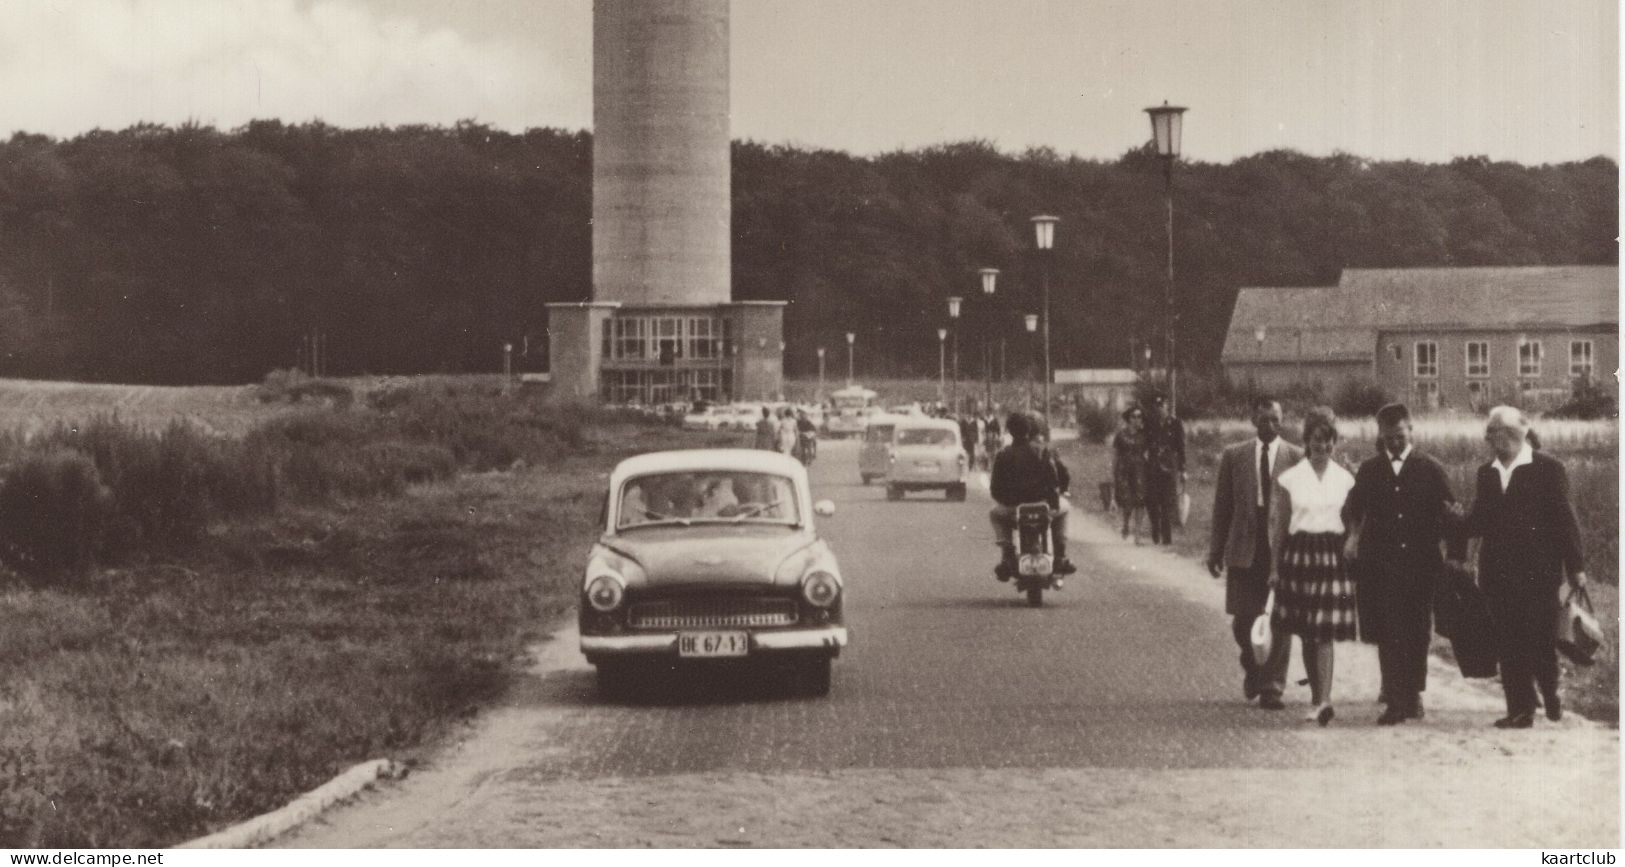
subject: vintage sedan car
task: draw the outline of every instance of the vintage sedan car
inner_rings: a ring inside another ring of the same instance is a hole
[[[785,454],[745,449],[708,449],[652,453],[626,459],[611,473],[601,535],[589,554],[580,591],[580,650],[596,668],[601,692],[623,696],[641,671],[683,663],[713,665],[755,661],[790,670],[804,692],[823,696],[831,686],[831,663],[848,641],[842,614],[845,582],[833,551],[816,530],[814,517],[834,515],[833,503],[812,503],[806,468]]]
[[[896,417],[891,436],[891,453],[886,479],[888,499],[901,499],[907,491],[942,490],[949,500],[964,501],[967,492],[968,458],[960,439],[960,429],[956,422],[922,416]]]

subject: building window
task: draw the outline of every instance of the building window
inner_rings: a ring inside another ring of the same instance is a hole
[[[646,318],[636,317],[614,318],[614,343],[613,358],[618,359],[631,359],[640,360],[648,357],[646,342],[649,322]]]
[[[1400,363],[1403,359],[1403,355],[1402,346],[1397,343],[1391,345],[1391,349],[1393,360]]]
[[[1537,377],[1541,376],[1542,346],[1540,341],[1522,340],[1518,345],[1519,360],[1519,375],[1523,377]]]
[[[1438,343],[1431,341],[1421,341],[1414,344],[1415,359],[1414,364],[1414,375],[1418,377],[1435,377],[1439,376],[1438,355]]]
[[[1489,395],[1490,391],[1488,380],[1468,380],[1467,385],[1468,399],[1470,407],[1477,410],[1487,409],[1490,405]]]
[[[1414,382],[1415,402],[1420,406],[1427,409],[1439,409],[1440,403],[1439,382],[1434,379],[1421,379]]]
[[[687,357],[694,359],[711,359],[719,357],[720,328],[717,319],[706,317],[691,317],[686,320],[687,334]]]
[[[1575,378],[1590,378],[1594,371],[1594,354],[1593,342],[1589,340],[1570,341],[1570,377]]]
[[[1485,341],[1468,341],[1465,345],[1466,367],[1466,377],[1490,377],[1490,366],[1489,343]]]
[[[613,358],[613,350],[614,342],[613,331],[614,319],[607,318],[602,321],[601,346],[601,354],[603,358],[608,359]]]

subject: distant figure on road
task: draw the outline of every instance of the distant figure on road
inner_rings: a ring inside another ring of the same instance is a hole
[[[1276,641],[1268,659],[1261,667],[1254,659],[1250,638],[1251,624],[1264,611],[1272,568],[1269,517],[1278,477],[1303,459],[1302,449],[1279,438],[1282,416],[1281,405],[1269,396],[1258,396],[1252,403],[1255,438],[1226,448],[1220,460],[1215,490],[1207,568],[1215,579],[1226,572],[1226,613],[1232,616],[1232,634],[1240,650],[1240,662],[1244,671],[1243,690],[1246,700],[1258,698],[1261,709],[1281,710],[1290,652],[1290,636]]]
[[[1155,394],[1150,399],[1145,433],[1147,442],[1146,505],[1154,544],[1172,544],[1172,527],[1177,509],[1178,494],[1186,473],[1185,454],[1185,434],[1182,422],[1167,412],[1163,395]]]
[[[1272,497],[1270,531],[1273,570],[1269,581],[1277,596],[1274,620],[1284,632],[1300,636],[1305,667],[1309,674],[1313,705],[1305,719],[1325,726],[1332,720],[1333,642],[1356,638],[1356,591],[1348,575],[1343,557],[1345,530],[1341,515],[1346,499],[1355,482],[1353,475],[1332,458],[1339,437],[1333,412],[1328,407],[1318,407],[1307,413],[1302,434],[1308,457],[1280,474]]]
[[[769,450],[775,450],[777,445],[777,431],[778,427],[772,416],[770,408],[763,406],[762,411],[762,417],[756,424],[754,447],[758,449]]]
[[[798,440],[799,434],[796,420],[788,407],[781,408],[777,431],[777,451],[786,455],[793,455]]]
[[[1495,458],[1477,469],[1474,501],[1458,539],[1452,543],[1451,559],[1462,561],[1464,542],[1471,537],[1483,538],[1478,557],[1479,582],[1487,599],[1498,637],[1501,678],[1508,715],[1493,724],[1498,728],[1531,728],[1538,686],[1549,720],[1562,719],[1555,631],[1560,605],[1558,594],[1565,577],[1574,589],[1584,588],[1586,580],[1581,539],[1563,464],[1528,444],[1529,421],[1519,409],[1499,405],[1489,412],[1485,436]]]
[[[1425,690],[1428,650],[1431,639],[1434,589],[1443,568],[1442,548],[1455,499],[1445,469],[1438,461],[1412,447],[1409,408],[1397,403],[1382,407],[1377,413],[1379,453],[1361,464],[1342,514],[1349,532],[1343,553],[1356,577],[1361,638],[1378,645],[1382,695],[1388,703],[1377,724],[1387,726],[1424,717],[1421,693]]]
[[[1130,537],[1131,524],[1134,544],[1140,545],[1140,521],[1144,504],[1144,491],[1147,455],[1144,431],[1144,412],[1137,406],[1132,406],[1122,412],[1123,426],[1113,437],[1113,493],[1115,501],[1123,513],[1122,536],[1126,539]]]

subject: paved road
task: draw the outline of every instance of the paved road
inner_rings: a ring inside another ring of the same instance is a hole
[[[1377,730],[1372,664],[1364,647],[1346,652],[1339,721],[1324,731],[1300,721],[1306,688],[1288,696],[1299,705],[1273,714],[1242,703],[1234,650],[1214,585],[1194,566],[1161,552],[1127,546],[1097,525],[1079,526],[1073,554],[1083,570],[1038,610],[992,578],[984,492],[958,504],[924,494],[889,503],[880,487],[859,485],[852,446],[833,443],[814,466],[815,496],[834,499],[839,512],[822,522],[848,575],[852,645],[837,663],[833,693],[824,700],[781,695],[767,685],[708,680],[681,684],[645,704],[603,704],[568,631],[540,650],[535,677],[433,767],[336,813],[285,842],[304,846],[817,845],[1618,845],[1618,733],[1576,721],[1527,733],[1490,732],[1496,701],[1477,685],[1435,677],[1426,725]]]

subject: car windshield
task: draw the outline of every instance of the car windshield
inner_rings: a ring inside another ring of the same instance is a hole
[[[922,428],[906,429],[899,430],[897,437],[897,446],[947,446],[955,443],[955,435],[953,431],[942,429]]]
[[[692,471],[643,475],[629,480],[623,485],[616,529],[674,523],[686,525],[701,522],[800,524],[801,520],[794,484],[790,478],[766,473],[739,471]]]

